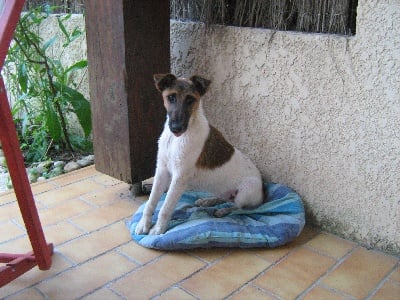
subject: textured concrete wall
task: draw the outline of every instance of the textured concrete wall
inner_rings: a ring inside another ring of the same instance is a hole
[[[197,72],[213,80],[210,91],[204,98],[206,112],[211,122],[221,129],[231,142],[248,154],[260,169],[265,179],[285,184],[295,189],[302,197],[306,205],[308,221],[325,229],[359,241],[370,246],[400,254],[400,48],[400,2],[396,0],[377,1],[359,0],[357,21],[357,33],[354,37],[286,32],[275,32],[270,30],[227,27],[215,27],[205,30],[202,24],[171,22],[172,70],[176,73],[185,77]]]
[[[371,246],[400,254],[400,19],[400,2],[396,0],[359,0],[356,35],[352,37],[329,35],[282,32],[260,29],[225,27],[214,27],[206,30],[202,24],[171,22],[172,71],[182,76],[189,76],[194,73],[201,74],[213,80],[210,91],[204,98],[206,112],[211,122],[224,132],[228,139],[252,158],[260,169],[265,179],[285,184],[295,189],[302,197],[305,203],[309,222],[328,230]],[[81,45],[67,52],[74,60],[87,53],[84,40]]]
[[[50,17],[43,21],[42,25],[39,29],[39,32],[44,41],[46,41],[56,36],[56,41],[52,46],[48,48],[47,53],[50,56],[60,60],[63,66],[66,68],[79,61],[87,59],[87,51],[86,36],[85,32],[79,37],[70,43],[68,47],[64,48],[63,44],[67,41],[61,30],[59,29],[56,15]],[[89,92],[87,74],[87,69],[80,70],[73,73],[71,78],[78,86],[78,90],[88,98],[89,98]],[[79,14],[73,14],[68,20],[62,21],[68,33],[71,33],[76,27],[81,31],[85,31],[85,25],[83,16]]]

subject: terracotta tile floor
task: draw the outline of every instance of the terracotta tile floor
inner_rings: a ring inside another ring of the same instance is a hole
[[[307,227],[295,242],[279,249],[255,249],[251,250],[227,249],[196,250],[177,252],[164,252],[145,249],[131,241],[125,222],[146,198],[132,199],[128,191],[128,185],[97,172],[93,166],[32,186],[47,240],[56,244],[52,268],[48,271],[32,270],[0,289],[0,299],[181,299],[400,299],[400,258],[364,248],[330,234],[316,231]],[[23,253],[31,249],[18,211],[13,192],[0,195],[0,252]]]

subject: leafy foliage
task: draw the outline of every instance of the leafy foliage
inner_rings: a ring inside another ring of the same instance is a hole
[[[71,14],[57,16],[58,34],[45,41],[39,34],[39,28],[52,12],[52,7],[45,5],[32,10],[22,16],[17,27],[14,38],[14,42],[10,48],[6,61],[5,68],[7,84],[12,97],[12,114],[17,127],[21,145],[27,162],[42,161],[48,158],[49,153],[68,151],[73,152],[89,152],[93,149],[90,140],[91,128],[91,113],[89,101],[78,90],[80,82],[76,77],[82,75],[83,71],[87,71],[87,60],[79,60],[68,66],[63,65],[61,59],[72,43],[84,33],[78,26],[71,31],[67,30],[65,23],[71,16]],[[56,57],[49,54],[51,49],[58,42],[60,33],[64,39],[61,49]],[[71,115],[75,115],[84,133],[80,136],[74,133]]]

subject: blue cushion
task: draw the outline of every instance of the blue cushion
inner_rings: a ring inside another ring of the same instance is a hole
[[[134,215],[128,226],[133,239],[144,247],[163,250],[174,250],[198,248],[225,247],[238,247],[242,248],[263,247],[271,248],[283,245],[295,239],[301,232],[305,224],[305,218],[304,207],[300,198],[294,191],[283,185],[272,183],[265,184],[266,202],[253,210],[239,209],[222,218],[217,218],[213,216],[214,211],[231,204],[223,204],[212,207],[198,207],[193,204],[197,199],[212,196],[208,193],[191,191],[183,194],[177,205],[172,217],[168,224],[167,231],[161,235],[135,235],[135,229],[137,224],[142,216],[144,203]],[[165,199],[165,193],[159,203],[153,216],[153,225],[156,221],[159,211]]]

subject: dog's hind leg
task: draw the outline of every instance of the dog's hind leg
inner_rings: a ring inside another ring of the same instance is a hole
[[[262,183],[261,178],[255,177],[245,177],[239,186],[238,192],[233,201],[236,207],[241,208],[254,208],[262,204],[263,200],[263,187]]]
[[[194,202],[196,206],[205,207],[209,207],[214,206],[220,204],[226,203],[226,200],[223,199],[218,197],[210,197],[206,198],[200,198]]]
[[[198,199],[195,203],[196,206],[205,207],[211,207],[213,206],[229,202],[231,202],[224,199],[216,197],[211,197],[207,198],[202,198]],[[238,208],[235,206],[229,206],[231,207],[227,207],[221,208],[216,210],[213,215],[216,217],[223,217],[227,215]]]
[[[216,217],[220,218],[225,216],[238,209],[236,206],[233,206],[229,207],[221,208],[215,211],[213,215]]]
[[[232,212],[237,209],[246,208],[255,208],[263,202],[263,196],[262,183],[260,178],[254,177],[248,177],[243,180],[236,192],[231,194],[229,200],[233,202],[235,206],[221,208],[214,212],[214,217],[224,217]]]

